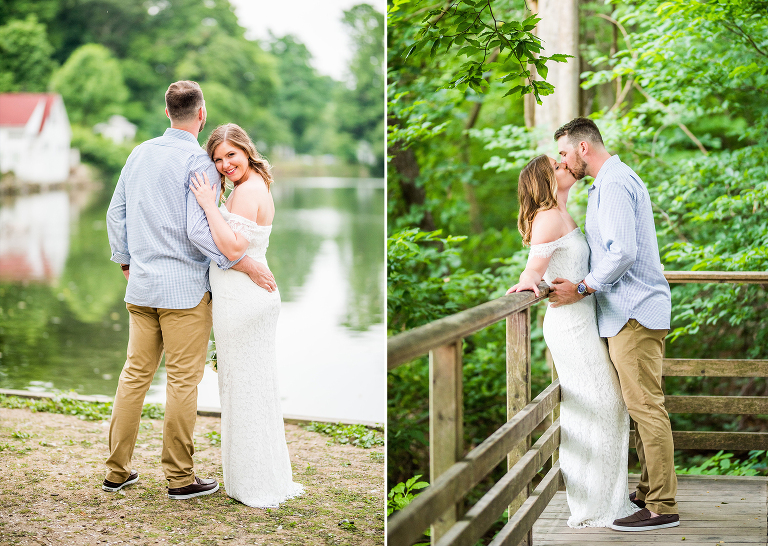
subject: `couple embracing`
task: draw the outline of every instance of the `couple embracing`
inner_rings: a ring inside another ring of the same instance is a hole
[[[551,286],[550,303],[544,319],[544,336],[562,384],[560,461],[570,512],[569,527],[608,527],[621,531],[642,531],[679,526],[673,440],[662,388],[663,341],[670,327],[671,295],[660,261],[650,199],[646,186],[632,169],[606,151],[597,125],[587,118],[576,118],[555,132],[561,162],[542,155],[534,159],[521,171],[518,188],[520,207],[518,225],[525,244],[530,246],[529,260],[519,282],[507,292],[532,290],[538,295],[538,284],[543,280]],[[595,179],[590,187],[584,236],[565,208],[570,188],[587,174]],[[630,415],[636,424],[636,444],[642,475],[635,491],[628,495],[627,464]]]
[[[302,485],[294,483],[285,438],[276,369],[275,334],[281,299],[265,257],[275,209],[270,190],[272,179],[269,164],[258,153],[247,133],[235,124],[221,125],[210,134],[204,151],[196,141],[208,117],[202,91],[196,82],[181,81],[171,84],[165,95],[166,113],[172,126],[160,137],[142,143],[133,150],[122,171],[108,210],[107,222],[112,261],[119,263],[128,282],[125,299],[130,318],[127,358],[119,380],[109,432],[108,472],[101,488],[112,493],[137,482],[140,474],[131,466],[144,399],[165,352],[167,391],[161,459],[170,499],[186,499],[214,493],[220,488],[216,480],[197,477],[193,468],[193,435],[197,412],[197,387],[203,377],[211,326],[216,334],[221,407],[222,462],[226,494],[251,507],[273,507],[302,493]],[[235,186],[225,204],[216,205],[223,194],[225,177]]]

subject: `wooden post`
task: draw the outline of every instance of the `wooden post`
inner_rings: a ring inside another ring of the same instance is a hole
[[[430,381],[430,401],[429,408],[430,430],[430,482],[434,483],[436,479],[463,456],[463,400],[462,353],[463,339],[454,343],[442,346],[430,351],[429,365]],[[434,546],[437,542],[457,520],[460,515],[460,504],[456,504],[431,525],[431,544]]]
[[[530,402],[531,396],[530,384],[531,362],[530,327],[530,308],[526,309],[511,316],[506,319],[506,357],[507,385],[507,418],[510,419],[526,406]],[[508,454],[508,470],[529,450],[531,443],[530,435]],[[529,483],[524,490],[509,504],[508,515],[510,519],[522,505],[530,494],[531,488]],[[532,546],[532,531],[528,533],[527,539],[522,541],[520,545]]]

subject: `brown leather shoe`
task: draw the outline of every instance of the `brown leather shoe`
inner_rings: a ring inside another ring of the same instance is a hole
[[[633,492],[629,494],[629,500],[639,508],[645,508],[646,504],[645,502],[636,498],[636,493],[634,490]]]
[[[135,483],[138,481],[139,475],[136,470],[132,470],[127,480],[121,483],[114,482],[104,479],[102,486],[102,490],[110,492],[116,492],[120,490],[124,487]]]
[[[612,530],[623,531],[643,531],[660,529],[674,527],[679,525],[679,514],[663,514],[653,517],[647,508],[643,508],[634,514],[625,518],[615,520],[611,526]]]
[[[169,499],[176,499],[180,500],[185,499],[212,494],[219,490],[219,483],[214,479],[201,479],[195,476],[195,482],[187,486],[176,488],[168,488],[168,495]]]

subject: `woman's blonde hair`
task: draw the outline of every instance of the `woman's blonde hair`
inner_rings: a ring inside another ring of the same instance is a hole
[[[259,154],[254,144],[248,135],[242,128],[235,124],[231,123],[218,126],[211,134],[208,139],[206,145],[206,151],[213,161],[213,154],[217,147],[225,141],[241,149],[248,157],[249,166],[263,178],[268,190],[273,182],[271,171],[272,167],[266,159]],[[225,176],[221,174],[221,196],[223,200],[225,186]]]
[[[524,245],[530,244],[532,226],[534,218],[538,212],[552,209],[557,207],[557,184],[554,170],[548,156],[542,155],[533,159],[524,167],[519,176],[518,189],[519,210],[518,221],[518,228],[522,236]]]

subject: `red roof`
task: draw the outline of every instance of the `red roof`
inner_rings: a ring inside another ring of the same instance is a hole
[[[41,124],[37,132],[41,131],[49,115],[53,103],[59,96],[56,94],[34,93],[15,93],[13,94],[0,94],[0,126],[22,126],[26,125],[35,109],[41,100],[45,100],[45,108]]]

